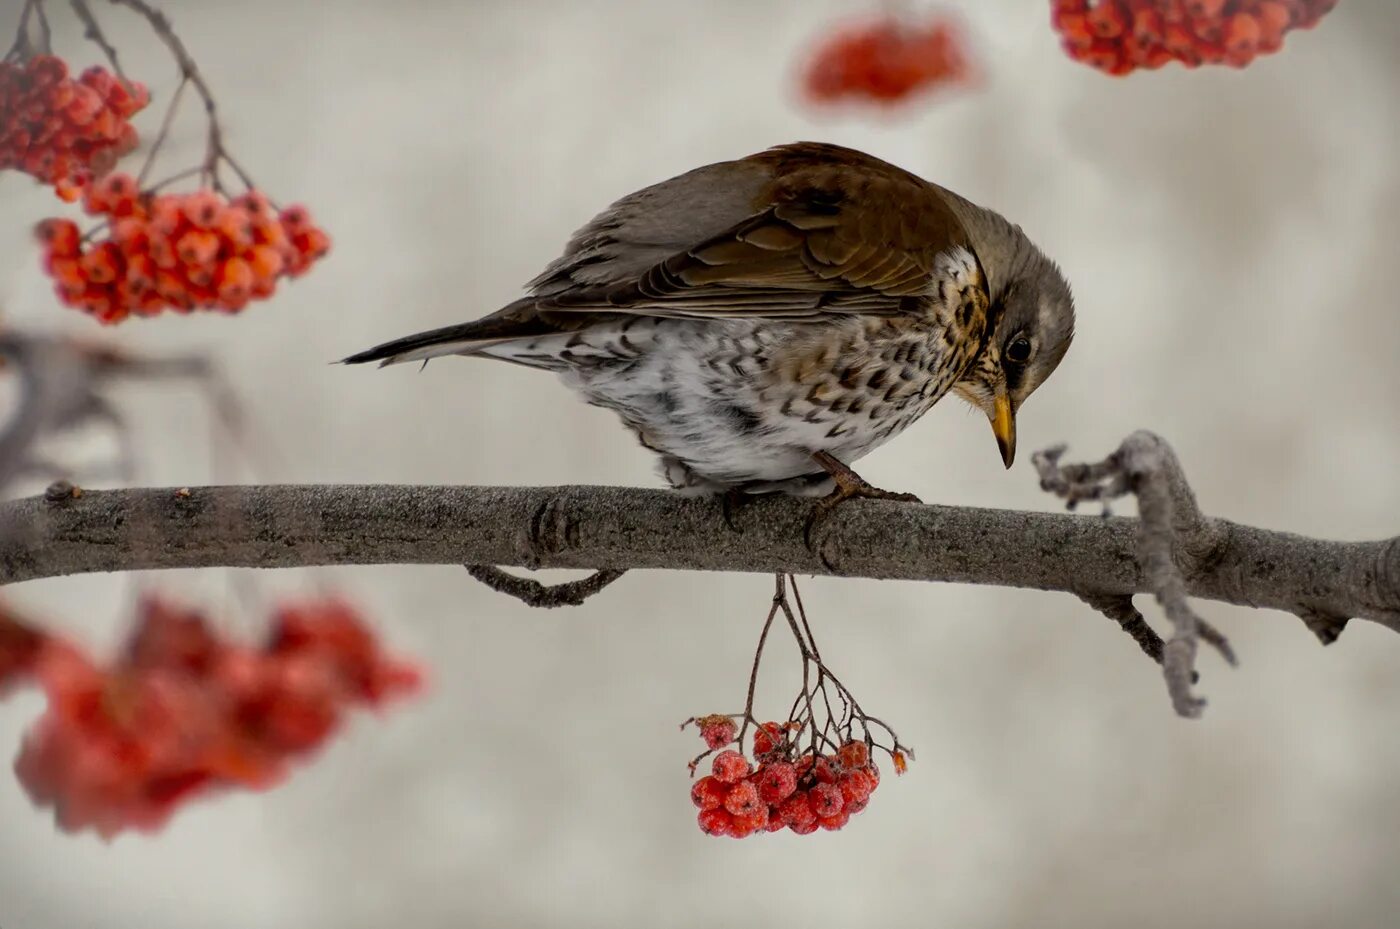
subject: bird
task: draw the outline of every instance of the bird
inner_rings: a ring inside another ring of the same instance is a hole
[[[996,213],[873,155],[827,143],[797,142],[697,168],[620,198],[572,235],[561,254],[526,286],[527,295],[482,318],[398,338],[342,359],[345,363],[390,365],[452,355],[492,358],[555,373],[589,404],[612,410],[659,460],[659,471],[672,487],[692,494],[721,494],[728,500],[757,494],[824,495],[829,506],[857,496],[917,501],[916,496],[876,489],[849,465],[905,430],[950,391],[986,413],[1007,469],[1015,459],[1017,410],[1060,364],[1074,336],[1074,302],[1064,274],[1018,227]]]

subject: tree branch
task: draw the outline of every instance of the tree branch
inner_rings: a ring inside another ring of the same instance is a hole
[[[599,570],[582,579],[548,586],[531,579],[518,577],[491,565],[464,565],[471,577],[493,590],[514,597],[529,606],[539,608],[550,608],[581,605],[586,599],[605,588],[626,573],[623,569]]]
[[[279,568],[329,564],[488,564],[543,568],[713,570],[927,580],[1114,595],[1154,592],[1137,560],[1138,519],[870,501],[851,501],[832,514],[823,550],[830,568],[802,542],[811,501],[791,498],[759,498],[735,514],[736,532],[725,525],[719,502],[660,490],[610,487],[325,486],[214,487],[95,491],[53,502],[39,496],[0,503],[0,573],[0,584],[79,573],[225,566]],[[1400,632],[1400,538],[1371,542],[1327,541],[1213,520],[1208,556],[1177,554],[1186,593],[1195,597],[1304,615],[1365,618]]]

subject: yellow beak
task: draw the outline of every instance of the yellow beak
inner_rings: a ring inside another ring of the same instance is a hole
[[[1010,399],[1005,393],[998,393],[994,400],[993,411],[990,418],[993,431],[997,441],[1005,467],[1009,469],[1014,461],[1016,445],[1016,434],[1015,421]]]

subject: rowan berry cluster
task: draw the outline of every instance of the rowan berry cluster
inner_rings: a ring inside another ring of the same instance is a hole
[[[92,828],[105,838],[127,829],[152,830],[162,827],[182,803],[223,788],[267,789],[285,777],[292,762],[310,755],[338,728],[346,711],[357,706],[379,707],[393,697],[413,692],[421,682],[416,668],[388,657],[352,606],[334,598],[284,606],[274,614],[271,635],[260,648],[225,640],[200,613],[147,597],[139,606],[137,627],[119,659],[103,668],[71,642],[30,632],[21,639],[0,630],[0,668],[4,666],[9,641],[28,645],[19,673],[31,674],[48,696],[48,710],[28,733],[14,769],[35,804],[54,807],[57,824],[67,832]]]
[[[886,104],[898,103],[916,92],[967,82],[971,75],[970,63],[961,32],[952,21],[939,17],[917,24],[889,16],[838,30],[819,44],[805,71],[804,84],[807,95],[816,102],[831,102],[847,98],[866,99]]]
[[[152,316],[167,310],[183,313],[206,309],[237,313],[251,301],[272,296],[281,277],[298,277],[329,250],[329,236],[313,223],[305,207],[276,210],[256,189],[231,200],[208,188],[188,193],[143,193],[129,174],[113,173],[83,186],[83,204],[87,214],[106,218],[103,236],[85,242],[75,222],[56,218],[43,221],[36,232],[44,248],[43,266],[56,283],[56,293],[64,304],[85,311],[104,323],[118,323],[131,315]]]
[[[804,835],[820,830],[841,830],[852,816],[865,809],[881,778],[866,742],[846,741],[832,754],[800,749],[797,743],[798,723],[767,722],[758,727],[753,740],[752,761],[737,750],[723,747],[738,740],[738,731],[733,720],[722,715],[697,719],[705,744],[712,750],[720,749],[712,760],[712,773],[694,782],[691,791],[700,829],[707,834],[738,838],[785,829]],[[903,754],[894,754],[896,769],[902,770]]]
[[[1243,68],[1260,55],[1278,52],[1289,30],[1311,28],[1336,5],[1337,0],[1052,0],[1052,24],[1063,37],[1063,46],[1070,57],[1113,75],[1124,75],[1138,69],[1155,69],[1175,60],[1192,69],[1202,64],[1225,64]]]
[[[91,67],[73,79],[64,60],[51,55],[37,55],[24,62],[0,63],[0,169],[17,168],[51,185],[84,172],[100,175],[111,168],[117,158],[137,147],[137,132],[128,120],[150,102],[148,88],[137,82],[126,82],[101,67]]]

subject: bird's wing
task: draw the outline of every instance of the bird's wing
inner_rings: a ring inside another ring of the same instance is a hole
[[[936,187],[878,159],[835,146],[800,144],[700,170],[713,172],[705,178],[680,177],[621,202],[579,233],[565,256],[534,283],[541,314],[593,313],[700,318],[753,317],[799,319],[841,314],[889,315],[905,311],[926,289],[938,256],[958,246],[971,249],[967,231]],[[685,224],[695,214],[702,214],[701,237],[660,254],[636,232],[652,226],[652,239],[665,239],[666,222]],[[743,214],[716,232],[704,229],[718,217],[680,201],[706,195]],[[735,190],[748,202],[733,204]]]
[[[345,361],[395,363],[453,354],[473,354],[502,343],[581,330],[630,316],[714,319],[745,317],[808,321],[853,314],[890,315],[917,309],[939,256],[961,246],[976,255],[967,232],[940,189],[895,166],[851,149],[798,142],[739,160],[705,166],[623,197],[574,235],[559,258],[529,284],[530,294],[481,319],[400,338],[352,356]]]

